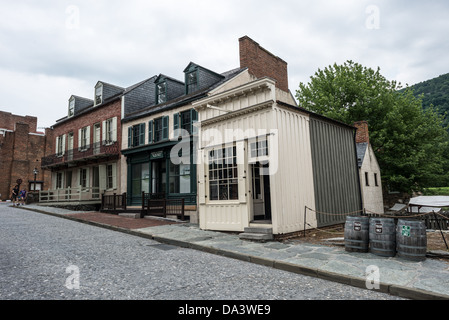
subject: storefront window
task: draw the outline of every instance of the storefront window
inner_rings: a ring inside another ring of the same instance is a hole
[[[133,165],[132,170],[132,193],[133,197],[140,197],[142,192],[149,193],[149,187],[150,179],[149,172],[150,174],[149,167],[149,163],[142,163],[144,164],[139,164]]]
[[[191,189],[190,172],[191,168],[190,164],[186,165],[185,164],[177,165],[170,162],[169,181],[169,188],[170,186],[169,193],[190,193]]]
[[[236,152],[236,146],[213,150],[209,152],[209,196],[210,200],[238,200],[238,176]]]

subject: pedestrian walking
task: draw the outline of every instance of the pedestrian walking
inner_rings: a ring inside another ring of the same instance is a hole
[[[22,206],[25,205],[25,201],[27,196],[27,192],[25,188],[21,190],[19,194],[19,198],[20,202],[22,205]]]
[[[18,199],[19,193],[19,186],[17,185],[16,184],[12,191],[12,198],[13,206],[16,206],[16,203]]]

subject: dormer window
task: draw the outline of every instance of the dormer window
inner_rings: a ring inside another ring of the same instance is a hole
[[[185,93],[189,94],[193,92],[197,91],[198,85],[198,75],[197,70],[195,70],[186,74],[186,84],[187,92]]]
[[[100,84],[95,88],[95,105],[98,105],[102,103],[103,101],[103,86],[104,85]]]
[[[166,83],[165,81],[158,84],[157,85],[157,103],[159,104],[163,103],[167,101]]]
[[[75,98],[73,97],[69,100],[68,117],[70,117],[74,115],[75,105]]]

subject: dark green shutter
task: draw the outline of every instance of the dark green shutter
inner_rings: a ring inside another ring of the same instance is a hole
[[[179,129],[179,113],[175,113],[174,116],[174,130]]]
[[[144,145],[145,143],[145,123],[141,123],[143,124],[140,124],[139,135],[139,145]]]
[[[133,132],[132,128],[133,129],[131,125],[129,128],[128,126],[128,148],[131,148],[132,146],[132,136]]]
[[[190,133],[194,135],[198,133],[198,129],[197,128],[194,124],[198,122],[198,114],[196,110],[195,109],[191,109],[191,129]]]
[[[152,144],[153,142],[153,120],[149,121],[149,136],[148,140],[149,144]]]
[[[167,140],[169,135],[169,118],[168,116],[164,116],[162,119],[162,138],[163,140]]]

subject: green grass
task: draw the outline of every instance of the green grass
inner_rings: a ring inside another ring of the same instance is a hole
[[[423,190],[423,194],[429,196],[434,195],[438,195],[449,196],[449,187],[438,187],[436,188],[427,188]]]

